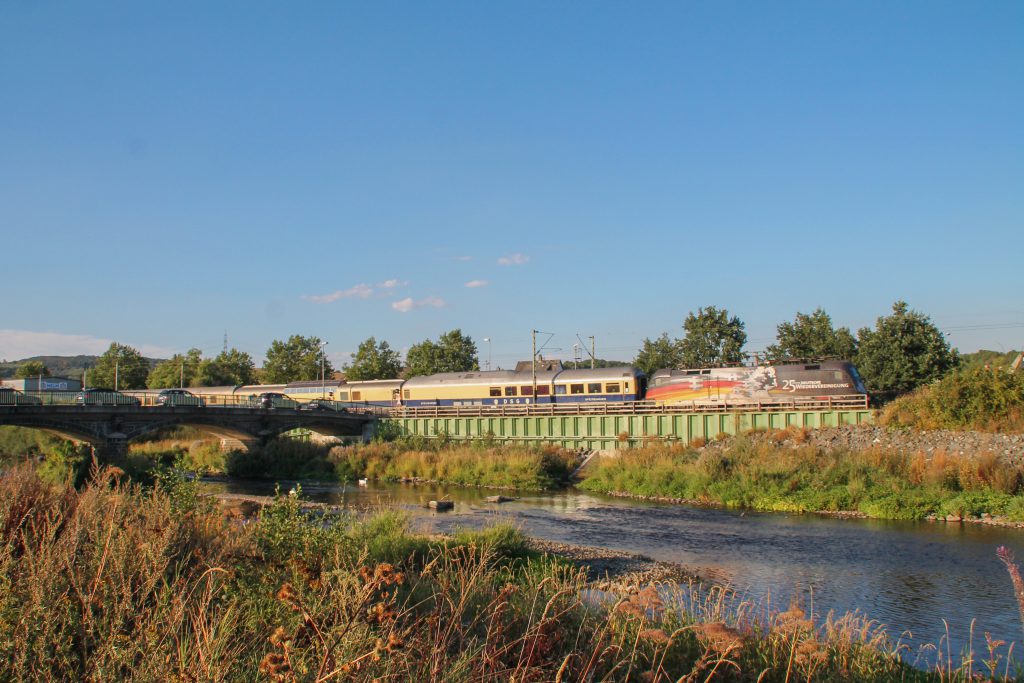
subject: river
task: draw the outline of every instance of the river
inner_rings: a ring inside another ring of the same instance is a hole
[[[1021,640],[1022,629],[1008,573],[995,555],[996,546],[1007,545],[1024,561],[1024,531],[980,525],[845,519],[813,515],[750,512],[652,503],[600,496],[574,490],[546,493],[520,493],[516,501],[495,505],[483,500],[495,492],[446,486],[372,483],[366,487],[303,483],[303,494],[311,500],[363,508],[376,505],[408,511],[419,530],[444,533],[457,528],[479,528],[500,520],[513,522],[528,535],[553,541],[624,550],[683,565],[705,579],[730,585],[743,598],[784,610],[794,598],[817,615],[855,610],[886,625],[889,635],[912,634],[910,660],[921,645],[938,643],[949,627],[952,654],[962,651],[975,619],[975,651],[984,651],[984,631],[1008,643]],[[273,485],[256,482],[227,481],[205,484],[217,491],[265,495],[273,492]],[[455,501],[455,510],[439,514],[425,509],[425,501],[442,497]]]

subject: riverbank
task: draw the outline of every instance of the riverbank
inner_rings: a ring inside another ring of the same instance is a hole
[[[950,671],[919,671],[898,660],[896,645],[880,627],[855,614],[814,622],[797,608],[759,618],[749,606],[729,604],[717,593],[692,593],[697,587],[607,586],[606,599],[594,602],[587,573],[535,546],[508,525],[436,539],[412,534],[400,514],[336,515],[324,525],[322,511],[311,514],[298,495],[277,496],[245,525],[227,517],[199,495],[195,483],[167,477],[149,491],[123,482],[116,471],[102,471],[81,490],[46,485],[27,467],[0,476],[0,565],[5,582],[0,613],[0,651],[11,677],[21,679],[336,680],[646,680],[969,680],[976,667],[969,651]],[[578,557],[593,566],[599,558]],[[577,546],[564,552],[588,553]]]
[[[1016,526],[1024,521],[1024,437],[951,432],[914,434],[870,426],[820,430],[793,429],[749,434],[706,444],[678,445],[658,444],[619,453],[587,467],[586,478],[577,485],[586,491],[651,500],[783,512],[805,512],[884,519],[971,521],[988,524]],[[976,444],[994,446],[998,450],[972,451]]]

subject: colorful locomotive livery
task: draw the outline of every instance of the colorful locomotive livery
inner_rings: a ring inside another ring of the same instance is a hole
[[[867,393],[856,369],[849,361],[824,361],[819,363],[766,365],[677,370],[658,370],[652,375],[646,396],[646,400],[664,404],[687,402],[719,403],[734,400],[773,400],[783,398],[825,398],[843,395],[862,395]]]

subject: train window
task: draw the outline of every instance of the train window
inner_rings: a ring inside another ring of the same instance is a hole
[[[409,399],[411,394],[410,390],[404,390],[403,394],[405,399]]]
[[[533,386],[522,386],[521,389],[521,396],[533,396]]]
[[[550,385],[537,385],[537,396],[546,395],[550,394]]]
[[[344,401],[348,400],[349,396],[348,392],[347,391],[343,391],[338,393],[338,400]]]
[[[805,365],[804,369],[807,370],[816,370],[820,369],[820,365],[815,364],[813,365]]]
[[[620,385],[617,383],[610,383],[606,385],[606,393],[620,393]]]
[[[505,396],[517,396],[517,387],[511,386],[506,386],[504,389]]]
[[[352,394],[352,400],[357,401],[361,400],[361,392],[359,391],[353,391]]]
[[[502,394],[501,387],[489,387],[489,396],[494,397],[500,397]]]
[[[555,394],[558,395],[563,395],[567,393],[567,389],[566,385],[556,385],[555,388]]]
[[[701,374],[701,370],[688,370],[684,373],[687,375],[696,375]]]
[[[571,394],[584,394],[584,384],[570,384],[570,390]]]
[[[588,394],[594,394],[601,393],[601,383],[588,383]]]
[[[833,371],[833,375],[834,379],[839,380],[844,380],[845,378],[845,373],[842,371]]]

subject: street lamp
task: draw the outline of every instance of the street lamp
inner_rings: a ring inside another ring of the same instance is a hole
[[[486,367],[488,371],[491,369],[491,337],[486,337],[482,340],[488,343],[488,355]]]
[[[324,348],[327,344],[327,342],[321,342],[321,398],[327,398],[327,353],[325,353]]]

